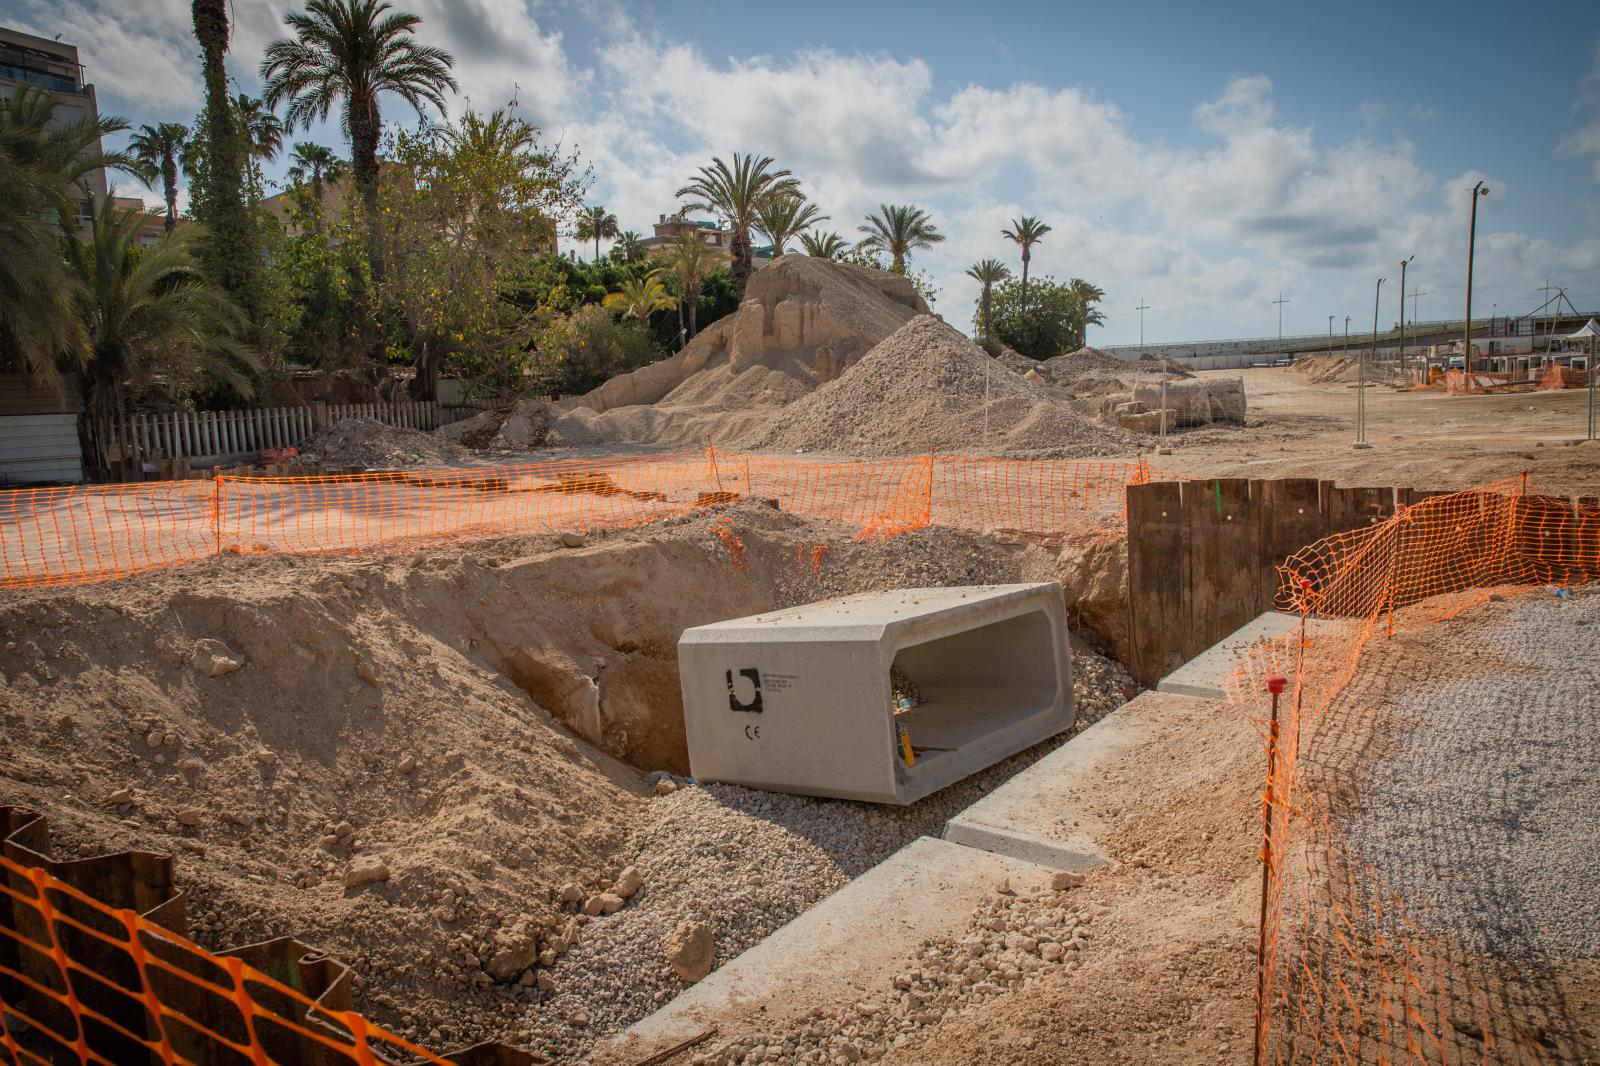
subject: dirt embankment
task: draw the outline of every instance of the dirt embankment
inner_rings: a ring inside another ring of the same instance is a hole
[[[494,1038],[526,1043],[540,1027],[541,977],[583,933],[563,886],[585,901],[612,885],[648,807],[641,769],[686,769],[675,646],[683,627],[853,591],[1050,578],[1057,565],[1055,553],[940,528],[859,544],[850,530],[746,503],[564,548],[556,537],[506,539],[383,559],[225,558],[121,583],[19,594],[0,608],[0,801],[45,810],[66,856],[132,848],[176,853],[197,939],[217,948],[293,933],[351,964],[358,976],[358,1006],[401,1033],[438,1047]],[[357,855],[382,858],[388,878],[347,890],[342,881]]]

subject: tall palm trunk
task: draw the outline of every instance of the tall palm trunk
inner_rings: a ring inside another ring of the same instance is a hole
[[[688,298],[688,337],[691,341],[697,334],[697,317],[699,290],[699,284],[689,287]]]
[[[175,229],[176,221],[177,177],[177,163],[173,154],[169,153],[162,158],[162,174],[166,211],[164,231],[170,234]]]
[[[738,298],[742,301],[750,277],[753,271],[752,253],[748,231],[741,228],[733,233],[730,246],[731,257],[730,272],[734,281]]]
[[[196,39],[202,50],[206,102],[204,135],[205,179],[203,188],[197,190],[201,216],[210,225],[210,235],[204,247],[204,258],[210,273],[243,309],[253,324],[260,319],[255,227],[243,201],[244,150],[229,96],[224,58],[229,44],[228,0],[192,0],[192,19]]]
[[[376,100],[351,100],[349,108],[349,120],[352,157],[352,175],[361,193],[369,224],[375,229],[378,213],[378,188],[379,172],[377,153],[381,132],[381,121]]]
[[[1030,250],[1024,245],[1021,257],[1022,267],[1020,297],[1020,304],[1021,314],[1025,317],[1027,309],[1027,288],[1030,257]]]
[[[992,286],[986,282],[983,287],[982,291],[981,306],[983,322],[983,332],[986,340],[992,339],[992,329],[990,317]]]

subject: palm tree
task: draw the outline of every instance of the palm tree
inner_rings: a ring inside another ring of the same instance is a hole
[[[670,309],[677,305],[678,299],[662,283],[659,270],[654,270],[640,278],[626,278],[617,291],[609,294],[603,298],[602,305],[610,310],[618,311],[625,317],[633,317],[645,323],[655,311]]]
[[[861,248],[888,253],[892,258],[891,271],[902,275],[906,274],[906,258],[910,252],[944,240],[944,236],[937,231],[926,211],[911,205],[880,204],[879,213],[870,213],[860,229],[866,236],[861,242]]]
[[[101,138],[128,129],[125,122],[112,116],[55,120],[60,104],[48,91],[20,82],[0,102],[0,361],[23,371],[40,384],[59,384],[58,360],[79,366],[87,354],[74,300],[76,291],[61,254],[60,239],[73,231],[88,193],[85,178],[98,169],[118,171],[146,179],[152,175],[132,154],[101,151]]]
[[[207,158],[199,181],[190,181],[195,216],[206,220],[211,238],[203,250],[211,276],[225,287],[253,319],[262,309],[257,228],[246,204],[244,187],[247,153],[228,94],[228,78],[224,59],[229,46],[229,11],[231,0],[190,0],[194,34],[202,50],[205,99],[203,122],[190,143],[193,149]]]
[[[618,222],[616,216],[606,211],[605,207],[597,205],[583,210],[579,214],[575,230],[575,238],[580,241],[593,240],[595,249],[594,260],[599,262],[599,241],[616,237],[618,233]]]
[[[328,147],[309,141],[295,142],[290,155],[292,163],[288,171],[288,177],[297,184],[309,184],[313,202],[321,206],[324,182],[335,183],[344,173],[345,163]]]
[[[1105,293],[1101,288],[1082,279],[1074,278],[1068,284],[1069,293],[1075,307],[1075,328],[1077,345],[1081,348],[1086,344],[1086,330],[1088,325],[1101,325],[1105,322],[1104,314],[1092,305],[1104,299]]]
[[[628,230],[619,234],[610,254],[619,262],[625,264],[636,262],[645,257],[646,251],[644,240],[641,235],[634,231]]]
[[[697,331],[697,310],[700,288],[705,278],[722,260],[724,252],[710,246],[698,232],[680,231],[676,238],[656,260],[662,264],[661,269],[674,275],[679,283],[681,297],[678,304],[681,346],[694,337]],[[684,305],[688,308],[687,329],[684,322]]]
[[[809,232],[802,234],[800,238],[803,249],[808,256],[838,260],[850,248],[845,239],[836,232],[829,231],[825,233]]]
[[[680,198],[688,198],[683,211],[698,211],[722,216],[732,228],[730,251],[732,256],[731,270],[737,294],[742,299],[753,267],[750,232],[762,203],[769,196],[799,194],[798,182],[788,170],[772,170],[774,159],[735,152],[731,167],[719,157],[714,157],[709,166],[699,168],[698,174],[675,193]]]
[[[505,108],[498,108],[486,116],[469,109],[455,126],[445,131],[445,140],[454,150],[491,158],[513,158],[536,147],[537,133],[535,128],[523,120],[509,114]]]
[[[1022,269],[1021,276],[1020,309],[1022,314],[1026,315],[1027,301],[1027,284],[1032,245],[1040,242],[1045,234],[1051,231],[1051,227],[1043,223],[1034,216],[1024,216],[1020,219],[1012,221],[1011,228],[1003,229],[1002,235],[1020,246]]]
[[[153,171],[159,173],[162,181],[166,210],[164,227],[169,234],[175,229],[177,213],[176,206],[177,194],[178,162],[187,144],[188,130],[183,124],[164,122],[155,126],[145,125],[130,139],[129,151]]]
[[[447,110],[443,93],[459,89],[450,73],[454,58],[441,48],[417,43],[412,36],[422,20],[414,14],[393,11],[387,0],[307,0],[305,13],[289,13],[284,20],[295,36],[276,40],[267,47],[260,69],[269,108],[286,101],[285,126],[290,130],[326,119],[336,104],[342,102],[342,123],[350,140],[353,177],[363,197],[371,221],[377,218],[378,178],[377,150],[383,133],[379,99],[385,92],[394,94],[419,111],[431,103],[442,115]]]
[[[784,245],[793,237],[804,232],[817,223],[828,219],[815,204],[810,203],[801,195],[796,193],[770,196],[763,200],[756,213],[756,227],[769,238],[773,246],[773,259],[780,257],[784,254]]]
[[[1010,270],[996,259],[990,258],[979,261],[967,269],[966,274],[981,284],[980,309],[980,318],[983,336],[986,340],[992,338],[990,319],[991,298],[993,286],[1010,277]]]
[[[283,122],[259,99],[240,92],[232,100],[245,143],[247,162],[253,183],[259,188],[261,177],[261,161],[272,161],[281,149],[286,131]]]
[[[88,403],[92,413],[126,419],[128,388],[160,384],[172,392],[198,383],[223,388],[247,399],[253,392],[247,372],[259,368],[258,356],[240,341],[249,323],[224,290],[207,280],[193,250],[205,229],[199,224],[166,235],[160,242],[133,256],[142,210],[119,210],[108,196],[94,216],[88,247],[74,239],[69,242],[69,262],[78,287],[78,303],[90,349]]]

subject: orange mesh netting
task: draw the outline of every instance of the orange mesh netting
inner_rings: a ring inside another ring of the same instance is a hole
[[[1269,773],[1263,791],[1265,877],[1260,949],[1256,1059],[1260,1062],[1400,1063],[1565,1061],[1577,1027],[1563,1033],[1537,971],[1466,950],[1448,935],[1423,927],[1375,872],[1355,857],[1343,824],[1362,805],[1361,765],[1381,743],[1384,726],[1377,708],[1407,681],[1363,666],[1363,653],[1373,641],[1421,630],[1498,595],[1544,585],[1568,586],[1600,580],[1600,507],[1532,493],[1525,477],[1427,499],[1374,526],[1323,538],[1283,563],[1279,606],[1301,616],[1295,633],[1260,645],[1243,659],[1228,682],[1228,699],[1258,720],[1269,742]],[[1269,716],[1268,677],[1288,680],[1276,711]],[[1453,647],[1438,653],[1471,659],[1471,647]],[[1449,855],[1436,855],[1439,870],[1450,867]],[[1437,847],[1436,841],[1418,839],[1415,848]]]
[[[118,578],[222,554],[378,553],[489,536],[569,530],[591,531],[640,525],[746,495],[773,500],[785,511],[858,526],[863,536],[887,536],[936,525],[1051,540],[1077,532],[1115,532],[1124,528],[1123,492],[1127,485],[1161,477],[1142,462],[1019,461],[938,457],[842,462],[724,453],[708,449],[646,456],[563,460],[504,466],[297,477],[220,476],[206,480],[0,491],[0,588],[82,583]]]
[[[117,1066],[138,1062],[280,1064],[355,1062],[369,1066],[400,1061],[448,1062],[350,1012],[323,1008],[294,988],[234,958],[216,955],[131,910],[110,908],[37,867],[25,867],[0,856],[0,966],[0,1043],[10,1063],[43,1066],[67,1061]]]

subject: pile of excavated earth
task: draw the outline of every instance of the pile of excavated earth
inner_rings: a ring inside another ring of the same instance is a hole
[[[528,396],[426,434],[353,419],[321,430],[302,449],[303,460],[327,468],[457,465],[563,447],[697,445],[709,440],[725,448],[879,457],[946,452],[1068,458],[1131,454],[1148,442],[1155,423],[1126,416],[1151,411],[1146,385],[1191,375],[1167,361],[1126,361],[1091,347],[1037,363],[1005,348],[995,358],[932,314],[904,277],[808,256],[785,256],[754,274],[738,311],[708,327],[672,357],[609,380],[589,393],[557,401]],[[1217,402],[1187,402],[1168,428],[1243,419],[1243,390],[1236,380],[1190,383],[1188,392]]]
[[[376,559],[221,558],[124,582],[13,594],[0,609],[0,803],[47,810],[63,858],[134,849],[175,854],[196,940],[217,949],[293,934],[353,967],[357,1006],[386,1026],[437,1049],[496,1038],[565,1060],[683,989],[681,929],[705,926],[704,965],[724,962],[920,834],[936,833],[944,821],[1062,737],[904,810],[688,784],[675,642],[685,627],[850,592],[1047,579],[1116,586],[1115,576],[1083,573],[1084,557],[935,527],[883,541],[856,542],[853,527],[814,522],[747,502],[602,537],[516,537]],[[1129,677],[1086,631],[1072,638],[1081,724],[1119,706],[1133,689]]]

